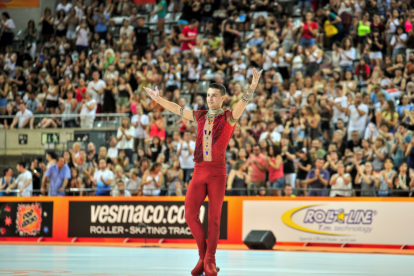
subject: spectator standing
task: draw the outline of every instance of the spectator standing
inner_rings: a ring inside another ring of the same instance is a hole
[[[318,29],[318,25],[316,22],[312,21],[313,14],[311,12],[307,12],[305,18],[305,22],[301,23],[300,26],[300,35],[299,33],[300,41],[300,45],[304,47],[309,48],[315,44],[315,39]]]
[[[47,170],[43,179],[42,186],[41,190],[43,195],[45,194],[45,188],[48,178],[50,182],[49,191],[49,196],[64,196],[66,187],[71,179],[71,172],[69,167],[64,161],[64,157],[59,157],[56,163]]]
[[[49,113],[51,113],[53,112],[55,108],[59,106],[59,86],[57,82],[58,82],[56,78],[50,77],[48,81],[49,83],[49,85],[47,91],[45,108],[48,109]]]
[[[126,184],[126,188],[131,194],[132,195],[136,196],[137,195],[142,195],[141,183],[142,181],[140,177],[138,177],[139,172],[138,171],[137,169],[131,169],[129,175],[130,177]]]
[[[64,123],[64,127],[67,128],[71,128],[76,127],[76,119],[77,107],[77,103],[76,99],[73,98],[74,92],[73,94],[73,90],[68,90],[66,94],[67,95],[67,99],[66,100],[60,99],[62,114],[66,116],[62,118],[62,119]]]
[[[150,125],[149,132],[149,137],[151,138],[157,136],[161,139],[162,142],[165,141],[165,125],[166,123],[164,118],[163,118],[159,109],[155,109],[153,112],[153,115],[149,124]]]
[[[396,34],[392,36],[390,43],[393,49],[392,57],[393,59],[398,55],[396,54],[401,54],[405,55],[406,51],[406,45],[407,35],[408,34],[404,33],[404,29],[401,25],[397,27]],[[410,47],[412,47],[411,44]]]
[[[180,38],[181,42],[182,40],[181,51],[187,51],[191,50],[190,46],[189,45],[195,46],[195,40],[197,36],[198,32],[197,27],[196,29],[197,20],[192,18],[189,25],[184,27],[181,34]]]
[[[287,136],[282,136],[281,143],[281,154],[283,161],[283,167],[284,181],[286,185],[290,185],[295,188],[296,182],[296,174],[294,165],[293,161],[294,161],[296,157],[295,155],[295,151],[290,145],[290,144],[289,140]]]
[[[13,176],[13,170],[9,167],[5,169],[4,170],[4,176],[0,181],[0,197],[3,196],[14,196],[14,193],[11,193],[10,190],[16,186],[15,180]]]
[[[137,27],[135,27],[134,31],[135,41],[135,45],[134,50],[137,50],[139,53],[139,58],[142,58],[145,54],[146,51],[148,47],[148,37],[150,33],[150,29],[146,26],[145,25],[145,18],[141,16],[137,18]]]
[[[5,114],[5,111],[7,103],[8,102],[7,99],[9,92],[9,86],[7,81],[6,80],[4,75],[0,75],[0,114],[3,115]]]
[[[357,174],[355,180],[355,184],[360,185],[361,193],[360,193],[362,197],[374,197],[376,196],[375,191],[376,187],[376,183],[377,181],[373,174],[373,167],[371,162],[368,162],[364,164],[366,165],[358,165],[357,168]]]
[[[394,186],[393,181],[397,174],[397,173],[394,169],[392,159],[390,158],[386,158],[384,162],[383,170],[380,171],[377,175],[377,182],[378,196],[383,197],[391,196],[393,187]],[[374,168],[375,170],[375,166],[373,163]]]
[[[398,169],[398,174],[394,177],[393,182],[393,196],[398,197],[408,197],[410,193],[410,184],[414,183],[414,180],[410,179],[410,172],[408,168],[408,164],[406,162],[402,163]]]
[[[267,156],[267,162],[269,165],[269,178],[271,190],[270,194],[272,195],[281,196],[282,192],[282,189],[284,185],[283,160],[281,154],[280,148],[274,145],[269,147],[269,156]]]
[[[352,46],[351,40],[349,38],[345,38],[343,42],[342,43],[341,48],[338,49],[339,53],[341,76],[341,79],[344,80],[345,78],[345,72],[349,71],[351,72],[355,71],[353,69],[353,62],[355,59],[356,50]]]
[[[369,109],[368,111],[368,106],[363,103],[362,102],[362,94],[360,93],[356,93],[355,95],[354,104],[350,105],[347,111],[347,115],[349,116],[348,133],[348,139],[350,139],[353,131],[357,131],[360,139],[361,138],[362,138],[364,134],[367,122],[368,115]]]
[[[281,140],[281,135],[280,133],[276,131],[276,125],[275,121],[268,121],[267,124],[267,129],[265,132],[261,133],[259,140],[259,143],[264,140],[267,139],[271,141],[274,145],[279,144]]]
[[[252,196],[253,195],[257,195],[258,189],[265,186],[266,173],[268,165],[266,158],[261,152],[260,145],[257,144],[253,146],[253,153],[248,159],[246,163],[248,167],[252,166],[252,171],[250,175],[252,181],[248,185],[248,195]]]
[[[119,151],[124,149],[126,156],[130,159],[128,160],[132,160],[133,147],[134,143],[134,127],[131,126],[129,118],[123,116],[121,126],[118,128],[117,137],[118,142],[117,147]]]
[[[117,144],[118,142],[116,137],[112,136],[110,139],[110,147],[108,148],[107,157],[113,160],[118,157],[118,151]]]
[[[16,179],[16,184],[19,191],[16,196],[25,197],[30,197],[32,194],[33,189],[32,174],[26,167],[26,163],[24,162],[18,162],[17,166],[17,170],[20,174],[19,175]],[[13,186],[11,189],[15,188]]]
[[[56,10],[56,12],[60,12],[58,11],[62,10],[64,11],[66,15],[68,15],[72,7],[72,4],[70,3],[66,0],[61,0],[61,3],[58,4]]]
[[[28,25],[28,26],[24,31],[23,33],[25,38],[24,43],[24,44],[27,50],[28,48],[28,52],[32,58],[33,59],[35,59],[36,45],[37,38],[38,32],[35,26],[35,22],[33,20],[29,20]]]
[[[310,171],[312,167],[311,160],[306,148],[302,148],[298,153],[299,159],[297,163],[297,172],[296,187],[300,189],[303,189],[303,193],[305,197],[307,194],[307,184],[306,180],[308,172]],[[301,191],[300,190],[298,195],[299,195]]]
[[[43,170],[40,168],[38,159],[34,159],[31,163],[30,171],[31,171],[33,178],[33,190],[34,188],[35,192],[33,192],[33,196],[37,196],[40,195],[40,192],[42,181]]]
[[[85,99],[82,100],[80,107],[81,112],[80,110],[81,119],[80,117],[81,123],[81,128],[86,128],[91,129],[93,128],[93,124],[95,117],[97,106],[96,100],[92,98],[92,91],[88,89],[86,93],[85,94]]]
[[[13,44],[14,32],[15,27],[16,27],[13,20],[10,16],[8,12],[3,12],[0,24],[0,33],[2,33],[1,38],[1,48],[3,48]]]
[[[33,116],[33,113],[29,110],[27,109],[25,104],[24,101],[21,101],[19,105],[20,111],[18,111],[15,118],[14,119],[12,125],[11,123],[10,129],[15,129],[13,128],[17,125],[19,129],[24,128],[29,128],[30,124],[30,120]]]
[[[103,4],[99,5],[99,7],[94,9],[95,32],[96,33],[98,33],[101,40],[106,38],[107,28],[108,28],[107,25],[109,19],[109,15],[105,9]]]
[[[148,140],[153,140],[149,142],[149,146],[147,150],[147,156],[150,158],[151,162],[156,162],[156,161],[158,157],[161,153],[162,149],[162,143],[159,137],[157,136],[155,136],[151,139],[146,140],[148,143]]]
[[[110,188],[112,181],[114,178],[113,172],[108,169],[107,168],[107,164],[105,159],[100,159],[99,162],[99,170],[95,171],[95,172],[91,180],[93,184],[94,188],[96,188],[95,195],[99,195],[100,196],[105,195],[109,195],[110,193]]]
[[[326,196],[326,187],[328,184],[330,176],[328,171],[324,169],[323,168],[325,162],[323,158],[318,158],[315,163],[315,168],[312,168],[308,173],[306,179],[306,183],[308,188],[309,188],[307,196]]]
[[[89,27],[88,29],[86,18],[82,18],[80,23],[76,28],[76,33],[75,31],[76,37],[76,52],[77,50],[78,54],[81,54],[81,52],[87,50],[88,46],[88,41],[89,31]]]
[[[342,86],[336,84],[335,88],[336,96],[333,100],[329,101],[329,102],[332,107],[333,111],[332,122],[336,124],[340,118],[343,122],[347,122],[348,118],[346,115],[347,107],[348,109],[347,97],[343,95],[343,93]],[[337,129],[337,126],[335,125],[335,129]]]
[[[332,175],[331,179],[330,179],[329,183],[331,186],[330,197],[348,197],[352,195],[352,181],[351,177],[349,173],[345,173],[345,167],[343,163],[338,161],[337,166],[337,173]]]
[[[98,77],[100,76],[98,71],[94,71],[92,75],[93,79],[93,81],[90,81],[88,84],[88,88],[90,91],[91,95],[95,101],[96,105],[96,110],[95,108],[96,113],[100,113],[101,112],[101,108],[102,98],[100,92],[106,87],[106,83]]]
[[[228,176],[227,181],[227,190],[231,191],[231,195],[238,196],[246,196],[247,194],[247,185],[250,181],[250,176],[246,173],[247,167],[244,161],[240,160],[239,160],[234,164],[233,168]]]
[[[46,7],[44,11],[44,13],[38,24],[41,25],[42,25],[41,36],[41,43],[43,44],[49,41],[51,36],[54,34],[54,17],[52,16],[51,9],[48,7]]]
[[[161,171],[161,168],[162,164],[155,162],[150,168],[150,169],[145,172],[142,178],[141,186],[143,187],[143,195],[150,196],[159,196],[161,191],[160,189],[161,185],[163,182],[163,175]]]
[[[157,29],[160,33],[160,37],[163,37],[164,35],[164,31],[165,19],[167,12],[167,4],[165,0],[160,0],[157,6],[156,5],[156,10],[150,13],[150,15],[151,15],[157,14]]]
[[[177,156],[179,156],[179,160],[181,165],[181,169],[183,169],[185,186],[188,187],[190,180],[191,174],[194,170],[195,163],[193,160],[193,155],[195,148],[195,143],[191,138],[191,132],[187,130],[184,134],[184,138],[177,146]]]
[[[132,118],[131,121],[131,125],[135,128],[134,135],[134,150],[138,152],[138,148],[142,148],[145,152],[145,144],[146,134],[149,123],[149,117],[145,114],[143,114],[142,106],[141,105],[137,105],[135,109],[135,113]]]
[[[224,21],[223,26],[223,33],[224,47],[225,51],[232,50],[234,43],[236,39],[239,35],[239,33],[236,28],[235,21],[239,15],[237,11],[233,11],[230,17]]]
[[[168,185],[168,195],[173,196],[181,196],[182,194],[182,182],[184,178],[184,174],[182,169],[180,167],[180,161],[176,159],[173,163],[172,167],[167,170],[167,176],[169,184]]]
[[[403,163],[407,163],[408,159],[405,155],[406,150],[412,139],[412,136],[407,134],[408,126],[405,122],[402,122],[399,126],[395,135],[395,137],[394,142],[392,146],[391,151],[394,155],[394,165],[397,169]]]
[[[118,191],[117,196],[131,197],[131,193],[125,188],[125,183],[122,181],[118,181],[117,184],[117,189]],[[114,197],[114,194],[113,195]]]
[[[10,45],[6,47],[6,54],[3,59],[5,63],[3,67],[3,69],[6,74],[7,77],[8,75],[8,78],[13,78],[15,75],[17,59],[18,56],[17,55],[13,50],[13,46]]]
[[[374,142],[371,147],[372,151],[371,155],[368,158],[369,161],[372,161],[374,171],[379,173],[382,169],[384,165],[384,159],[385,161],[388,155],[388,150],[385,144],[385,140],[381,137],[377,136],[375,140],[375,144]]]

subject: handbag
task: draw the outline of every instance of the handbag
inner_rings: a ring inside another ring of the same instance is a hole
[[[331,37],[337,34],[338,34],[338,30],[334,25],[330,25],[329,26],[330,22],[329,20],[326,20],[324,24],[324,27],[325,33],[327,37]]]

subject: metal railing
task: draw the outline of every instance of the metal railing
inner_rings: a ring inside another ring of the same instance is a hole
[[[63,122],[71,120],[75,120],[80,119],[84,117],[95,117],[95,122],[99,122],[103,124],[110,122],[110,123],[115,124],[119,124],[115,126],[117,127],[121,124],[119,118],[125,117],[129,117],[129,114],[123,113],[98,113],[93,116],[89,115],[77,114],[50,114],[34,115],[29,118],[46,118],[53,119],[58,118],[62,119],[62,124],[61,128],[65,128]],[[15,116],[12,116],[0,115],[0,120],[5,119],[10,119],[11,117],[15,118]],[[97,118],[101,119],[106,118],[106,121],[102,120],[96,120]],[[99,127],[104,127],[103,125]]]
[[[337,189],[315,188],[293,188],[293,195],[299,196],[300,192],[316,191],[326,193],[323,195],[318,195],[322,197],[329,197],[329,191],[342,192],[346,192],[352,195],[347,197],[359,197],[360,193],[372,193],[372,197],[382,197],[384,196],[389,197],[396,196],[398,197],[403,195],[411,197],[411,194],[414,193],[414,189],[408,190],[396,190],[388,189],[388,195],[379,196],[378,192],[385,192],[384,190],[374,189],[369,190],[357,189]],[[114,191],[126,191],[124,190],[132,191],[129,189],[121,189],[111,187],[107,188],[68,188],[64,190],[65,194],[68,195],[82,192],[88,194],[82,196],[87,196],[91,193],[102,191],[110,193]],[[263,188],[256,189],[242,188],[233,188],[230,190],[226,189],[226,195],[232,196],[231,192],[245,192],[245,195],[256,196],[262,190],[266,191],[265,196],[269,196],[271,191],[279,191],[283,192],[284,188],[277,189],[273,188]],[[185,195],[187,188],[183,187],[184,188],[167,188],[151,189],[149,188],[145,190],[151,193],[154,191],[161,191],[160,196],[167,196],[168,191],[180,191],[182,195]],[[15,196],[21,192],[25,192],[25,190],[13,189],[7,194],[5,190],[0,190],[0,194],[6,195]],[[42,196],[42,190],[34,189],[25,193],[29,192],[31,196]],[[43,191],[47,194],[50,192],[58,192],[61,190],[54,190],[46,189]],[[132,192],[138,191],[142,194],[143,189],[137,189]],[[253,194],[249,194],[250,191]]]
[[[99,113],[94,115],[95,119],[94,122],[94,126],[99,127],[118,127],[121,123],[121,117],[130,117],[130,114],[126,113]],[[62,122],[73,120],[79,120],[83,117],[91,117],[91,115],[71,114],[70,115],[64,114],[44,114],[40,115],[34,115],[29,118],[47,118],[51,119],[58,118],[62,119]],[[170,126],[174,126],[179,120],[179,116],[171,112],[167,111],[168,112],[162,112],[161,114],[164,118],[166,120],[166,124]],[[15,115],[11,116],[4,115],[0,115],[0,121],[6,119],[15,118]],[[65,128],[63,122],[61,128]]]

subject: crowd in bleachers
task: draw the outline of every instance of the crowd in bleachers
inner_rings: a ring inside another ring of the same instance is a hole
[[[28,189],[33,186],[38,193],[81,195],[184,195],[193,174],[196,125],[184,119],[172,120],[165,110],[148,96],[143,87],[158,87],[163,97],[187,109],[207,110],[204,99],[209,83],[216,82],[223,84],[228,92],[222,109],[232,109],[241,98],[251,81],[253,68],[263,68],[264,72],[254,97],[240,119],[226,152],[229,195],[291,195],[292,187],[295,195],[335,196],[410,196],[414,185],[414,106],[414,1],[376,0],[246,0],[156,1],[156,5],[136,5],[131,1],[67,0],[62,0],[57,7],[46,8],[40,22],[28,21],[19,41],[14,21],[5,10],[1,19],[0,66],[0,125],[3,129],[79,127],[91,129],[104,121],[117,127],[117,135],[111,138],[109,147],[96,148],[93,143],[83,150],[78,143],[63,155],[64,162],[58,168],[69,166],[68,181],[55,192],[47,169],[60,161],[58,157],[48,152],[46,161],[18,165],[19,177],[15,180],[8,168],[0,183],[0,192],[4,195],[10,187]],[[71,191],[67,189],[81,187],[91,190]],[[32,184],[28,184],[28,176],[31,171]],[[110,114],[102,118],[97,114]]]

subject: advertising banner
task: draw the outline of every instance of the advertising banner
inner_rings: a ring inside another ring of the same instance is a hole
[[[0,202],[0,237],[52,237],[53,223],[53,202]]]
[[[414,210],[414,202],[375,202],[315,201],[258,201],[244,200],[243,205],[243,239],[252,230],[270,230],[277,236],[277,241],[286,242],[340,243],[369,244],[397,244],[401,245],[414,244],[414,236],[412,232],[414,228],[414,218],[410,215],[409,210]]]
[[[116,238],[124,237],[137,238],[142,238],[146,236],[150,238],[181,239],[192,239],[193,237],[189,228],[185,220],[184,211],[184,201],[69,201],[69,214],[68,237],[75,237]],[[220,235],[220,239],[227,239],[227,218],[228,207],[227,201],[224,201],[222,211]],[[208,220],[208,202],[204,202],[200,209],[199,217],[207,234]]]
[[[20,8],[30,8],[39,7],[39,0],[0,0],[0,9]]]

